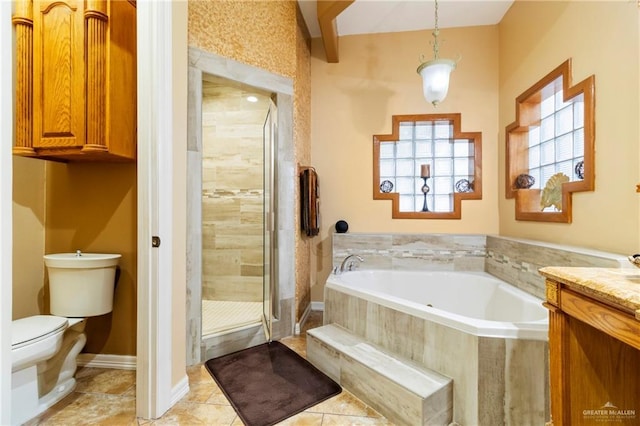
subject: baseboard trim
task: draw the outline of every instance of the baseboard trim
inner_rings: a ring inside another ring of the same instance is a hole
[[[128,370],[136,370],[136,356],[103,354],[80,353],[77,358],[77,362],[78,366],[82,366],[96,368],[106,368]]]
[[[311,310],[314,311],[324,311],[324,302],[317,302],[312,301],[311,304]]]
[[[172,388],[171,395],[171,406],[173,406],[185,396],[189,391],[189,385],[188,376],[186,375]]]
[[[300,321],[295,324],[294,331],[295,335],[299,335],[311,311],[311,304],[309,304],[304,311],[300,319]]]

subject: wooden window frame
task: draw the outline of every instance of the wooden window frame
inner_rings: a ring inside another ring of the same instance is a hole
[[[461,132],[461,113],[455,113],[444,114],[392,115],[392,134],[373,135],[373,200],[392,200],[392,218],[397,219],[460,219],[462,210],[461,204],[462,200],[482,200],[482,132]],[[400,123],[405,122],[419,122],[422,121],[448,121],[453,127],[453,139],[468,139],[474,146],[474,163],[473,192],[453,192],[453,212],[444,212],[400,211],[400,194],[396,192],[383,193],[380,189],[380,142],[398,142],[400,138]]]
[[[594,191],[595,181],[594,141],[595,137],[595,76],[591,75],[579,83],[572,85],[571,59],[568,59],[516,98],[516,120],[506,127],[506,189],[505,193],[507,199],[515,198],[515,220],[549,222],[570,223],[572,216],[572,192]],[[518,175],[529,172],[528,143],[529,126],[540,123],[540,115],[541,91],[559,77],[562,77],[563,99],[566,102],[582,93],[584,98],[584,179],[577,181],[571,181],[562,184],[562,210],[556,212],[540,211],[540,201],[542,189],[519,189],[515,187],[515,181]]]

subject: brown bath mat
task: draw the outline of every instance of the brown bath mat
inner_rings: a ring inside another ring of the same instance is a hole
[[[295,352],[279,342],[274,341],[209,360],[205,364],[207,369],[229,400],[243,422],[248,426],[265,426],[272,425],[304,410],[341,392],[341,387],[335,382]]]

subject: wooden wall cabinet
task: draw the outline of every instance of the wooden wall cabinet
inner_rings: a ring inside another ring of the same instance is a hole
[[[62,161],[130,161],[136,159],[136,6],[134,1],[118,0],[16,0],[13,21],[16,31],[16,139],[13,151],[15,155]]]
[[[545,272],[546,267],[540,271],[546,278],[546,306],[550,311],[549,326],[551,418],[550,426],[611,424],[636,425],[640,423],[640,318],[637,313],[625,306],[616,306],[610,299],[598,297],[598,291],[591,291],[583,285],[585,280],[568,281]]]

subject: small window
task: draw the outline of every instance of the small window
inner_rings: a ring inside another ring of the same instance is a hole
[[[464,133],[460,131],[460,114],[393,116],[393,133],[389,135],[374,135],[374,199],[392,199],[392,218],[442,218],[459,219],[461,215],[461,199],[481,199],[482,195],[480,166],[481,150],[481,136],[480,132]]]
[[[571,222],[571,193],[593,190],[594,184],[594,131],[594,77],[591,76],[575,86],[571,86],[571,63],[569,59],[517,98],[516,103],[516,121],[506,128],[506,151],[507,167],[506,198],[516,198],[516,220],[563,222]]]

